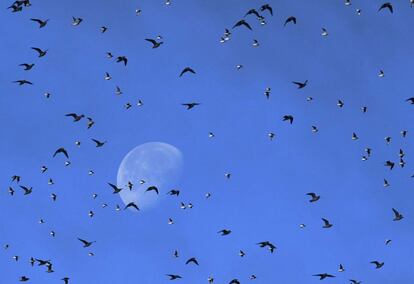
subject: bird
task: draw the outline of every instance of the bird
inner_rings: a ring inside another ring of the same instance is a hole
[[[69,282],[70,278],[66,277],[65,277],[60,280],[64,281],[64,284],[69,284]]]
[[[169,277],[169,280],[173,280],[182,279],[182,276],[174,274],[167,274],[165,275]]]
[[[382,266],[383,268],[384,262],[375,261],[371,261],[370,263],[375,265],[376,270],[377,269],[380,269]]]
[[[269,135],[268,136],[270,140],[273,140],[274,136],[275,138],[275,133],[271,132],[267,134]]]
[[[329,220],[328,220],[324,218],[322,218],[322,220],[324,223],[323,227],[321,228],[330,228],[334,225],[330,223]]]
[[[382,4],[378,10],[378,12],[384,9],[387,9],[391,12],[389,13],[393,13],[393,5],[389,2],[385,2],[387,3]]]
[[[25,63],[18,65],[23,67],[25,71],[28,71],[32,69],[35,65],[36,64],[30,64]]]
[[[395,163],[389,160],[387,161],[386,161],[384,165],[387,167],[389,167],[391,171],[394,167]]]
[[[361,283],[363,282],[359,281],[353,279],[348,280],[352,283],[350,284],[363,284]]]
[[[113,194],[119,193],[122,189],[123,188],[119,188],[113,184],[109,183],[108,184],[113,190]]]
[[[96,145],[97,148],[101,147],[105,145],[107,141],[100,141],[95,139],[91,139]]]
[[[196,258],[195,257],[191,257],[191,258],[187,260],[185,264],[187,265],[191,263],[194,263],[195,265],[199,265],[199,264]]]
[[[353,131],[351,139],[354,140],[358,140],[359,139],[358,135],[354,132]]]
[[[182,103],[183,106],[186,106],[186,109],[189,110],[195,107],[196,106],[200,105],[200,103],[193,102],[191,103]]]
[[[154,191],[155,191],[158,196],[159,192],[159,191],[157,187],[155,186],[151,186],[147,188],[145,192]]]
[[[414,104],[414,97],[409,97],[411,98],[406,99],[406,102],[409,102],[410,104]]]
[[[31,47],[31,49],[37,52],[38,54],[39,59],[41,57],[43,57],[47,54],[48,50],[43,50],[39,48],[35,47]]]
[[[32,193],[33,189],[32,187],[20,186],[21,190],[22,188],[24,192],[24,195],[28,195]]]
[[[244,20],[242,20],[244,19],[240,20],[236,23],[235,23],[233,27],[232,26],[233,29],[237,27],[244,26],[250,30],[252,30],[251,26]]]
[[[152,48],[154,49],[160,47],[163,43],[162,41],[158,42],[157,41],[153,39],[147,39],[149,38],[145,39],[147,41],[153,44]]]
[[[260,7],[260,11],[264,12],[265,11],[267,10],[271,15],[272,17],[273,15],[273,11],[272,7],[268,4],[265,4]]]
[[[88,122],[87,123],[87,129],[90,129],[95,123],[93,119],[89,117],[87,117]]]
[[[402,214],[397,211],[396,209],[392,208],[393,214],[394,212],[394,217],[393,221],[399,221],[403,219],[404,218]]]
[[[174,195],[179,196],[180,192],[181,191],[173,189],[168,192],[166,193],[169,195]]]
[[[258,244],[261,248],[268,247],[268,248],[272,254],[276,248],[277,247],[268,241],[264,241],[262,242],[257,243],[257,246]]]
[[[19,183],[21,179],[21,176],[15,175],[14,175],[10,178],[12,178],[12,182],[16,181],[16,183]]]
[[[42,28],[46,26],[49,20],[50,19],[42,20],[34,18],[31,18],[30,20],[39,24],[39,28]]]
[[[85,248],[89,247],[94,243],[97,241],[92,241],[90,242],[85,240],[78,237],[78,240],[83,243],[83,247]]]
[[[291,115],[284,115],[282,118],[283,121],[289,121],[290,124],[292,124],[294,119],[295,118]]]
[[[124,210],[126,210],[128,208],[134,208],[138,211],[140,210],[137,205],[133,202],[129,202],[125,207]]]
[[[237,279],[233,279],[228,283],[231,284],[240,284],[240,281]]]
[[[380,70],[378,76],[381,78],[385,77],[385,74],[383,70]]]
[[[245,17],[249,15],[255,15],[258,19],[260,16],[260,15],[257,11],[256,9],[251,9],[245,14],[244,18]]]
[[[239,255],[240,257],[244,257],[245,255],[245,253],[241,250],[239,250]]]
[[[23,80],[25,79],[21,80],[17,80],[12,82],[14,83],[18,83],[20,85],[18,86],[27,85],[25,84],[29,85],[33,85],[33,83],[27,80]]]
[[[12,196],[13,196],[15,191],[13,191],[15,190],[11,187],[8,188],[8,193]]]
[[[118,56],[116,60],[117,63],[119,63],[121,62],[125,65],[123,66],[127,66],[128,60],[126,56]]]
[[[326,273],[319,273],[321,274],[316,274],[312,276],[320,277],[319,281],[320,280],[323,280],[327,278],[332,278],[336,277],[336,276]]]
[[[72,17],[72,26],[76,26],[80,25],[80,24],[83,20],[82,18],[76,17]]]
[[[31,279],[25,276],[21,276],[19,280],[21,282],[25,282],[30,280]]]
[[[306,80],[303,82],[292,81],[292,83],[298,86],[297,88],[300,89],[305,88],[307,86],[308,82],[308,80]]]
[[[77,115],[79,114],[74,113],[70,113],[65,115],[67,117],[71,117],[73,118],[73,122],[77,122],[81,120],[81,119],[85,117],[85,115],[83,114]]]
[[[296,25],[297,24],[297,20],[296,17],[292,16],[291,16],[287,18],[284,24],[285,27],[288,23],[292,23]]]
[[[345,270],[344,266],[341,264],[339,264],[338,272],[344,272]]]
[[[315,193],[311,192],[309,193],[305,194],[309,196],[312,198],[308,201],[311,202],[315,202],[319,200],[320,198],[320,196]]]
[[[105,33],[108,29],[106,26],[102,26],[100,29],[101,33]]]
[[[191,67],[185,67],[181,72],[179,76],[180,77],[182,77],[184,74],[189,72],[193,74],[197,74],[196,73]]]
[[[342,108],[344,106],[344,102],[342,100],[338,100],[337,102],[337,106],[340,108]]]
[[[61,147],[57,149],[53,155],[54,158],[57,154],[63,153],[62,154],[68,159],[69,159],[69,155],[65,148]]]
[[[233,232],[230,230],[224,229],[222,230],[221,230],[217,233],[220,234],[221,236],[225,236],[230,234]]]
[[[265,90],[264,95],[265,95],[267,99],[269,99],[271,90],[271,88],[267,87]]]
[[[327,35],[328,37],[328,32],[326,28],[322,28],[322,30],[321,35],[326,37]]]

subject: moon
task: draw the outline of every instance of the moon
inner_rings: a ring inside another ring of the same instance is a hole
[[[155,205],[162,196],[175,185],[181,175],[183,162],[182,154],[180,150],[170,144],[159,142],[149,142],[138,146],[131,150],[123,159],[119,167],[117,177],[117,186],[124,189],[119,194],[124,204],[135,202],[140,209],[150,208]],[[158,196],[154,191],[144,192],[150,186],[155,186],[159,189],[160,193]],[[134,185],[131,191],[127,186],[129,180]],[[141,180],[146,182],[141,184]]]

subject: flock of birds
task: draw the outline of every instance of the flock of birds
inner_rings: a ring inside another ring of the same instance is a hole
[[[253,30],[250,20],[256,19],[262,25],[266,25],[268,18],[274,15],[273,7],[269,4],[264,4],[257,9],[253,8],[247,11],[245,15],[242,15],[242,19],[235,22],[231,29],[226,29],[220,39],[220,43],[225,43],[231,40],[232,33],[238,29],[244,28]],[[72,113],[66,113],[66,117],[72,119],[76,123],[86,120],[86,128],[91,129],[95,123],[94,119],[84,114]],[[35,265],[45,267],[47,273],[54,273],[53,261],[31,257],[29,261],[31,266]],[[8,7],[13,13],[21,12],[32,5],[31,0],[17,0]],[[30,195],[33,191],[33,187],[21,184],[22,177],[14,174],[11,178],[11,182],[15,184],[22,190],[24,195]],[[51,153],[53,158],[60,156],[64,156],[66,166],[70,165],[70,154],[63,146]],[[134,190],[134,181],[129,181],[125,188],[108,182],[108,185],[113,193],[117,194],[123,190]],[[154,38],[145,38],[152,49],[162,48],[164,43],[161,35]],[[276,253],[277,245],[267,240],[256,242],[259,248],[267,249],[271,253]],[[123,55],[114,56],[111,52],[107,52],[106,57],[126,66],[128,65],[128,57]],[[41,29],[47,28],[50,19],[31,18],[30,20]],[[387,13],[394,13],[394,8],[391,2],[387,2],[378,7],[378,12]],[[178,77],[197,75],[196,71],[192,67],[188,66],[178,73]],[[39,58],[47,57],[49,50],[36,47],[30,47]],[[404,215],[395,208],[390,208],[394,222],[403,220]],[[116,210],[127,209],[139,211],[139,204],[130,201],[123,209],[118,204]],[[312,275],[322,280],[337,277],[332,273],[325,272]],[[185,109],[190,110],[201,105],[201,102],[183,102],[182,105]],[[85,248],[91,248],[95,242],[78,237],[78,242]],[[405,151],[401,148],[398,154],[399,159],[398,164],[401,168],[405,166]],[[310,203],[320,202],[321,196],[314,192],[308,192]],[[306,88],[309,83],[307,79],[303,81],[292,81],[293,85],[300,89]],[[364,162],[372,156],[372,148],[366,148],[361,158]],[[291,16],[284,21],[284,26],[297,24],[297,17]],[[18,65],[28,72],[35,67],[35,63],[23,63]],[[329,229],[335,226],[326,218],[322,218],[322,228]],[[197,257],[192,257],[185,261],[185,265],[200,265]],[[292,125],[295,120],[294,115],[286,114],[281,119]],[[145,191],[159,195],[160,191],[157,186],[149,185]],[[375,269],[380,269],[386,264],[379,260],[372,260],[371,263]],[[386,160],[383,165],[391,170],[395,168],[397,161]],[[104,147],[107,142],[92,138],[91,140],[97,148]],[[30,80],[20,79],[13,82],[21,86],[34,84]],[[231,235],[232,230],[227,228],[216,232],[221,236],[225,237]],[[168,280],[179,280],[184,276],[177,274],[165,274]],[[75,27],[82,24],[83,18],[73,17],[71,24]],[[11,185],[7,192],[12,196],[16,194],[16,185]],[[172,189],[166,194],[179,197],[180,191],[176,189]],[[263,93],[268,100],[271,94],[271,88],[267,87]],[[30,281],[30,276],[23,275],[18,279],[22,282]],[[329,35],[327,28],[322,28],[321,35],[325,37]],[[228,284],[239,284],[243,280],[231,279]],[[70,277],[64,276],[60,279],[66,284],[70,282]],[[338,100],[336,107],[343,108],[345,104],[342,100]],[[54,203],[58,198],[57,193],[52,193],[50,197]],[[115,95],[119,96],[123,93],[120,87],[116,87]],[[181,202],[180,208],[193,208],[191,203],[187,205]],[[207,283],[215,283],[215,278],[211,276],[207,278]],[[349,279],[350,283],[358,284],[363,282],[356,279]],[[106,71],[104,80],[112,80],[111,75]],[[276,137],[275,133],[268,133],[268,137],[271,141]],[[406,99],[407,103],[414,104],[414,96]],[[48,171],[48,166],[41,166],[41,174]],[[339,264],[338,273],[346,271],[343,265]],[[99,31],[103,33],[107,32],[108,27],[102,26]],[[384,70],[379,70],[378,77],[385,77]],[[387,144],[391,143],[392,138],[388,136],[384,138]],[[407,135],[407,130],[401,130],[401,134],[404,139]],[[368,110],[368,106],[364,106],[360,109],[365,114]],[[351,0],[345,0],[345,6],[351,6]],[[390,186],[388,180],[384,179],[384,187]],[[179,258],[179,252],[175,249],[173,256]],[[239,256],[244,258],[245,252],[240,249]],[[132,107],[132,103],[127,103],[124,108],[128,109]],[[312,126],[312,132],[317,133],[319,128]],[[358,140],[358,135],[353,133],[351,139]],[[214,133],[209,131],[208,138],[214,138]],[[253,46],[259,46],[259,41],[253,40]],[[231,179],[231,173],[224,173],[227,179]],[[20,261],[20,256],[13,256],[14,261]],[[360,9],[356,9],[357,16],[363,13]],[[258,277],[253,274],[248,279],[253,280]],[[137,106],[143,106],[143,102],[139,99]],[[45,98],[50,98],[51,93],[45,93]],[[81,146],[81,141],[75,141],[76,146]],[[95,212],[90,211],[88,215],[92,218]],[[174,221],[170,218],[167,223],[173,225]],[[143,11],[138,9],[134,12],[138,15]],[[53,179],[49,179],[49,185],[54,184]],[[145,184],[145,180],[139,180],[140,185]],[[56,233],[51,230],[50,234],[53,238]],[[170,6],[171,0],[167,0],[165,4]],[[414,7],[414,0],[410,0],[410,5]],[[236,65],[237,69],[241,69],[244,65]],[[212,193],[207,193],[204,197],[209,198]],[[4,249],[10,249],[10,245],[6,244]],[[308,97],[306,101],[312,101],[313,97]],[[386,244],[390,244],[391,240],[386,240]],[[93,199],[97,198],[98,194],[94,194]],[[90,256],[94,256],[93,252],[89,252]],[[305,224],[299,226],[304,229]],[[38,223],[43,223],[42,218]],[[91,170],[90,175],[95,174]],[[107,203],[101,206],[106,207]]]

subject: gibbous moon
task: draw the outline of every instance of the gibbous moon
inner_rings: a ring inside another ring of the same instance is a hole
[[[135,202],[141,210],[152,206],[170,190],[174,187],[181,174],[183,161],[182,160],[182,153],[175,147],[169,144],[160,142],[150,142],[138,146],[129,152],[124,158],[119,166],[117,178],[117,186],[123,188],[119,195],[124,203]],[[160,192],[158,196],[154,191],[144,192],[149,186],[156,186]],[[127,186],[129,180],[134,185],[131,191]],[[141,184],[141,180],[146,182]]]

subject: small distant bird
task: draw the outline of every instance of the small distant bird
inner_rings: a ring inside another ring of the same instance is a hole
[[[101,147],[105,145],[107,141],[100,141],[95,139],[91,139],[96,145],[97,149],[99,147]]]
[[[88,214],[89,217],[91,218],[95,215],[93,211],[90,210]]]
[[[77,239],[84,244],[83,245],[84,248],[89,247],[94,243],[97,241],[91,241],[91,242],[84,240],[80,238]]]
[[[382,180],[384,181],[383,184],[384,187],[389,187],[390,185],[387,179]]]
[[[113,54],[110,52],[106,52],[107,58],[113,58]]]
[[[380,70],[378,76],[381,78],[385,77],[385,74],[383,70]]]
[[[268,241],[262,241],[264,242],[260,242],[256,244],[260,246],[260,248],[268,247],[268,248],[272,254],[276,248],[277,247],[270,242]]]
[[[243,19],[239,21],[233,26],[233,29],[237,27],[244,26],[250,30],[252,30],[251,26],[244,20]]]
[[[394,217],[393,221],[399,221],[403,219],[404,218],[402,214],[397,211],[396,209],[392,208],[393,214],[394,212]]]
[[[166,194],[173,195],[179,196],[180,192],[181,191],[173,189],[171,190]]]
[[[177,258],[179,257],[179,255],[178,250],[174,250],[173,256]]]
[[[128,60],[126,56],[118,56],[116,60],[117,63],[122,62],[124,63],[124,66],[127,66]]]
[[[62,153],[68,160],[69,158],[69,157],[68,153],[65,148],[61,147],[62,148],[58,148],[53,155],[54,158],[57,154]]]
[[[406,98],[406,102],[409,102],[410,104],[414,104],[414,97],[412,97],[407,99]]]
[[[46,26],[49,20],[50,19],[44,20],[37,19],[35,18],[31,18],[30,20],[39,24],[39,28],[42,28]]]
[[[196,106],[200,105],[200,103],[193,102],[191,103],[184,103],[181,105],[186,106],[186,109],[189,110],[195,107]]]
[[[312,126],[312,131],[313,133],[317,133],[319,131],[317,127],[316,126]]]
[[[64,115],[67,117],[71,117],[73,118],[73,122],[77,122],[81,120],[81,119],[85,117],[85,115],[83,114],[79,115],[75,113],[71,113]]]
[[[48,169],[46,166],[42,166],[41,169],[41,173],[45,173]]]
[[[118,96],[123,94],[123,93],[118,85],[117,87],[116,85],[116,89],[115,94]]]
[[[337,106],[340,108],[341,108],[345,105],[344,104],[342,100],[338,100],[337,102]]]
[[[391,3],[389,2],[385,2],[387,3],[382,4],[378,10],[378,12],[384,9],[388,9],[392,14],[393,12],[393,7]]]
[[[33,188],[32,187],[20,186],[21,190],[22,188],[24,192],[24,195],[28,195],[32,193]]]
[[[151,43],[152,43],[153,46],[151,47],[154,49],[160,47],[163,43],[162,41],[158,42],[156,40],[152,39],[144,39],[147,41]]]
[[[123,188],[119,188],[113,184],[109,183],[108,184],[113,190],[113,194],[119,193],[122,189]]]
[[[47,54],[48,50],[43,50],[39,48],[35,47],[31,47],[31,49],[36,51],[38,53],[38,57],[43,57]]]
[[[25,282],[31,279],[25,276],[21,276],[19,280],[21,282]]]
[[[358,281],[353,279],[348,280],[352,283],[350,284],[362,284],[362,281]]]
[[[311,192],[309,193],[305,194],[309,196],[312,198],[308,201],[311,202],[315,202],[319,200],[320,198],[320,196],[315,193]]]
[[[303,81],[305,82],[301,82],[293,81],[292,83],[298,86],[297,88],[300,89],[305,88],[307,86],[308,82],[308,80]]]
[[[66,277],[65,277],[60,280],[64,281],[64,284],[69,284],[69,282],[70,278]]]
[[[199,264],[196,258],[195,257],[191,257],[193,258],[188,259],[185,264],[187,265],[191,263],[194,263],[195,265],[199,265]]]
[[[87,129],[90,129],[95,123],[92,118],[88,117],[87,118],[88,122],[87,125]]]
[[[158,196],[159,192],[159,191],[157,187],[155,186],[151,186],[147,188],[145,192],[154,191],[155,191]]]
[[[322,218],[322,220],[324,223],[323,227],[321,228],[330,228],[334,225],[330,223],[329,220],[328,220],[324,218]]]
[[[138,211],[140,210],[137,205],[133,202],[129,202],[125,207],[124,210],[126,210],[128,208],[134,208]]]
[[[237,66],[236,64],[236,69],[239,70],[243,68],[243,65],[239,64]]]
[[[240,257],[244,257],[245,255],[245,253],[241,250],[239,250],[239,255]]]
[[[27,84],[29,85],[33,85],[33,83],[27,80],[15,80],[17,81],[13,81],[13,83],[18,83],[20,87],[21,86]]]
[[[268,4],[265,4],[261,6],[260,11],[263,11],[261,12],[268,10],[266,11],[270,11],[269,12],[273,17],[273,11],[272,7]]]
[[[174,223],[173,219],[171,218],[169,218],[168,221],[168,225],[173,225]]]
[[[265,90],[264,95],[265,95],[267,99],[269,99],[271,90],[271,88],[267,87]]]
[[[108,81],[112,79],[112,78],[108,72],[106,72],[105,75],[104,79]]]
[[[13,191],[15,190],[11,187],[8,188],[8,193],[12,196],[13,196],[15,191]]]
[[[329,35],[327,29],[323,28],[322,29],[321,35],[326,37],[327,36]]]
[[[269,134],[268,132],[268,136],[270,140],[273,140],[274,136],[275,138],[275,133],[270,132]]]
[[[54,193],[52,193],[51,196],[52,201],[54,201],[54,203],[57,199],[57,195]]]
[[[16,183],[19,183],[21,179],[21,177],[17,175],[13,175],[12,178],[12,182],[16,181]]]
[[[231,175],[231,173],[226,173],[224,174],[227,179],[230,179]]]
[[[81,24],[80,23],[84,20],[83,19],[78,17],[79,18],[75,17],[72,17],[72,24],[73,26],[77,26]]]
[[[258,41],[255,39],[254,38],[252,45],[254,47],[258,47],[260,45]]]
[[[234,279],[230,281],[229,284],[240,284],[240,281],[238,279]]]
[[[185,73],[189,72],[193,74],[197,74],[196,73],[191,67],[185,67],[181,72],[179,76],[180,77],[182,77]]]
[[[345,4],[344,2],[345,6],[350,6],[351,4],[351,0],[345,0]]]
[[[218,232],[221,236],[225,236],[230,234],[233,232],[230,230],[225,229],[221,230]]]
[[[28,71],[32,69],[35,65],[36,64],[29,64],[26,63],[18,65],[23,67],[25,71]]]
[[[320,274],[316,274],[312,276],[315,276],[320,277],[320,280],[323,280],[327,278],[333,278],[336,276],[326,273],[322,273]]]
[[[287,18],[284,24],[285,27],[288,23],[291,23],[296,24],[297,22],[297,21],[296,17],[292,16],[291,16]]]
[[[367,107],[366,106],[362,106],[364,107],[361,107],[361,111],[364,113],[368,112],[367,111]]]
[[[345,270],[344,266],[341,264],[340,263],[338,270],[338,272],[344,272]]]
[[[102,26],[100,29],[101,33],[105,33],[108,29],[106,26]]]
[[[353,132],[352,137],[351,139],[354,140],[358,140],[359,138],[355,132]]]
[[[391,171],[394,167],[395,163],[391,161],[387,160],[389,161],[386,161],[384,165],[387,167],[389,167]]]
[[[169,277],[169,280],[174,280],[183,278],[179,275],[171,274],[167,274],[165,275]]]
[[[385,241],[385,245],[389,245],[392,241],[393,240],[387,239]]]
[[[370,263],[375,265],[376,270],[377,269],[380,269],[382,266],[383,268],[384,262],[375,261],[371,261]]]
[[[362,10],[360,9],[356,9],[356,12],[358,16],[360,16],[362,12]]]
[[[282,118],[283,121],[289,121],[291,125],[293,123],[294,117],[291,115],[284,115]]]
[[[245,17],[249,15],[255,15],[258,19],[260,16],[260,15],[257,11],[256,9],[251,9],[245,14],[244,18]]]

